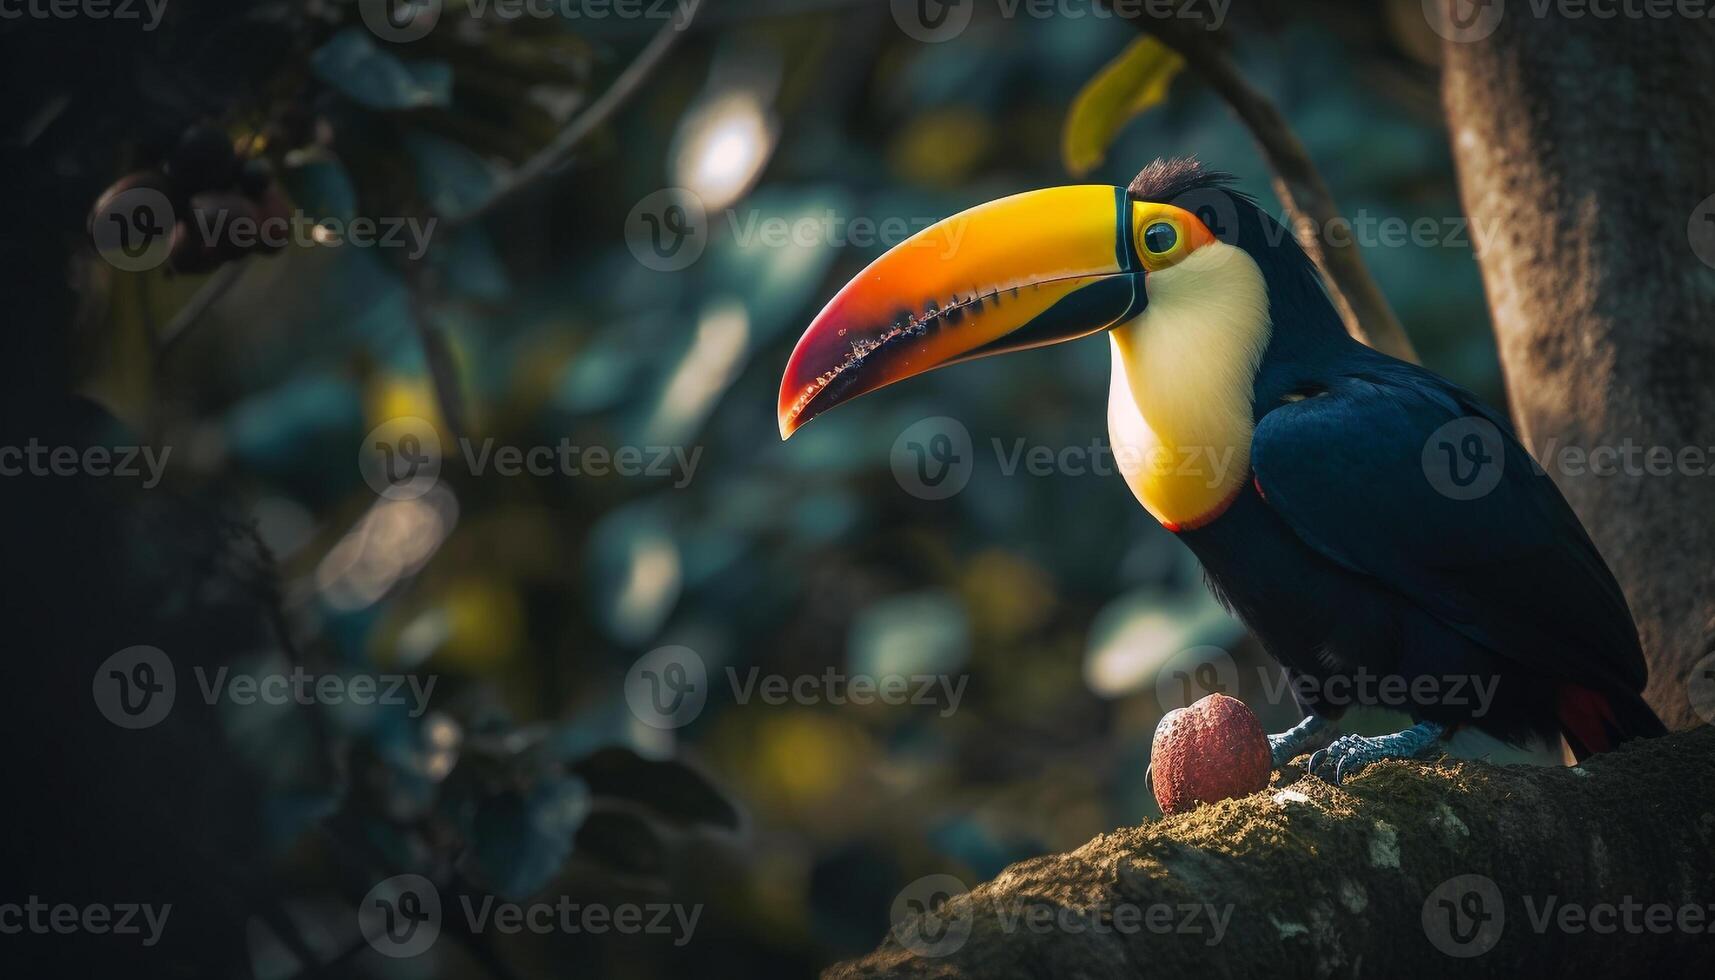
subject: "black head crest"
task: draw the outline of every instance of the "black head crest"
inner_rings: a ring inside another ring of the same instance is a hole
[[[1232,188],[1237,179],[1228,172],[1206,169],[1194,158],[1158,158],[1142,169],[1128,187],[1128,194],[1132,199],[1168,204],[1182,195],[1199,190],[1216,190],[1254,205],[1256,201],[1249,195]]]

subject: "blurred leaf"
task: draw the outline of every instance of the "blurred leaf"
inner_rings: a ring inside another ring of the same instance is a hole
[[[707,303],[699,316],[689,344],[667,377],[643,430],[645,441],[657,445],[682,445],[690,442],[735,378],[750,348],[750,320],[745,306],[726,298],[716,298]]]
[[[432,252],[447,290],[452,293],[486,302],[499,303],[509,296],[512,285],[504,265],[494,249],[490,238],[482,228],[468,226],[460,229],[447,247]]]
[[[306,156],[283,171],[282,180],[294,204],[306,214],[315,219],[336,219],[347,222],[357,215],[357,194],[354,184],[341,162],[332,156]]]
[[[824,713],[811,710],[793,710],[768,713],[754,729],[747,764],[753,767],[750,778],[763,808],[788,811],[839,804],[842,792],[850,789],[876,757],[876,748],[846,713]]]
[[[779,244],[753,231],[763,221],[782,220],[794,228],[835,215],[860,213],[850,196],[834,188],[817,187],[806,191],[765,188],[750,195],[732,234],[715,236],[709,253],[713,266],[712,280],[741,298],[750,316],[750,334],[756,345],[795,325],[800,327],[807,303],[820,302],[816,295],[830,267],[844,248],[857,248],[846,228],[832,227],[808,240],[794,236]],[[878,205],[868,204],[872,212]]]
[[[851,673],[877,677],[952,673],[964,665],[969,653],[969,625],[964,605],[948,594],[928,591],[883,599],[865,608],[850,625],[849,655]]]
[[[737,829],[740,818],[731,803],[699,773],[681,762],[670,760],[646,760],[628,749],[607,748],[590,755],[572,767],[595,796],[616,797],[644,805],[662,816],[675,821]]]
[[[590,549],[592,600],[607,632],[622,643],[642,643],[657,632],[678,601],[682,587],[682,561],[677,543],[660,517],[643,508],[635,507],[606,514],[593,532]]]
[[[402,61],[390,53],[377,48],[368,31],[350,26],[339,33],[311,55],[311,68],[317,76],[361,105],[377,110],[394,110],[448,105],[451,99],[452,69],[446,63],[434,61]]]
[[[443,138],[423,133],[409,133],[405,140],[415,163],[419,186],[430,207],[438,214],[447,218],[456,218],[485,201],[492,190],[496,180],[495,170],[486,160],[465,146]]]
[[[1165,595],[1158,589],[1139,590],[1117,598],[1101,610],[1091,624],[1084,666],[1085,679],[1093,691],[1104,697],[1114,697],[1155,686],[1162,667],[1185,650],[1206,645],[1225,646],[1239,640],[1245,628],[1203,587],[1193,586],[1180,595]]]
[[[580,852],[621,872],[633,874],[657,874],[666,866],[661,838],[648,820],[636,814],[621,811],[601,810],[590,815],[578,832],[575,844]]]
[[[1184,65],[1184,59],[1153,37],[1144,36],[1136,40],[1119,56],[1102,69],[1079,93],[1072,104],[1063,133],[1062,152],[1066,168],[1073,176],[1084,176],[1102,162],[1113,139],[1126,122],[1160,102],[1165,96],[1172,79]]]
[[[921,113],[909,121],[890,149],[890,159],[896,171],[906,178],[936,187],[954,187],[967,180],[993,145],[995,133],[994,122],[984,113],[966,107],[948,107]]]
[[[572,851],[574,836],[590,813],[590,791],[576,777],[541,783],[526,795],[511,790],[485,798],[478,806],[471,837],[474,856],[489,886],[507,898],[520,899],[533,894],[558,874]]]
[[[298,466],[306,456],[313,456],[317,451],[346,445],[362,422],[360,395],[350,379],[334,375],[307,375],[248,397],[229,410],[224,431],[229,452],[247,464],[265,470]]]

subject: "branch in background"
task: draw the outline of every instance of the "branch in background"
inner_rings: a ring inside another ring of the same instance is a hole
[[[704,0],[687,5],[682,16],[670,19],[651,39],[638,55],[604,92],[575,117],[544,147],[497,184],[493,192],[475,207],[447,220],[453,225],[466,224],[479,219],[557,171],[567,162],[573,150],[630,100],[690,26]]]
[[[157,337],[157,358],[165,357],[175,346],[201,319],[214,304],[235,286],[246,268],[245,262],[241,260],[225,264],[216,271],[178,311]]]
[[[1140,30],[1153,35],[1186,59],[1187,65],[1227,103],[1251,133],[1275,175],[1275,191],[1290,212],[1300,242],[1326,278],[1335,307],[1351,335],[1384,353],[1415,362],[1417,353],[1363,260],[1357,244],[1347,236],[1328,236],[1328,230],[1343,225],[1340,212],[1324,180],[1277,106],[1245,79],[1223,49],[1212,27],[1185,8],[1166,18],[1128,18]]]
[[[827,971],[828,978],[928,977],[953,978],[1200,976],[1332,976],[1707,975],[1715,886],[1715,781],[1697,776],[1715,766],[1715,729],[1705,728],[1631,744],[1574,768],[1506,766],[1464,761],[1379,763],[1337,789],[1313,777],[1094,839],[1076,851],[1019,862],[992,881],[901,922],[877,951]]]

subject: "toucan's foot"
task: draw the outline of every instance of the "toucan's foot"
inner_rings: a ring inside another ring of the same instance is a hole
[[[1445,733],[1445,727],[1432,722],[1422,722],[1398,733],[1376,737],[1368,737],[1348,734],[1335,739],[1329,746],[1313,754],[1309,762],[1309,771],[1336,785],[1372,762],[1393,758],[1415,758],[1425,754],[1436,745]]]
[[[1271,767],[1277,769],[1283,768],[1294,758],[1310,746],[1321,742],[1333,732],[1325,720],[1315,715],[1308,715],[1287,732],[1267,736],[1271,754]]]

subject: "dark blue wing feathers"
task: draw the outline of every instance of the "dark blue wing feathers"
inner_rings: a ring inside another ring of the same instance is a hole
[[[1506,422],[1467,392],[1431,373],[1392,359],[1334,378],[1326,394],[1280,406],[1259,420],[1252,447],[1253,468],[1265,500],[1307,544],[1329,559],[1385,585],[1496,654],[1545,675],[1595,687],[1641,691],[1646,671],[1632,619],[1612,574],[1557,488],[1517,441]],[[1465,500],[1445,492],[1423,450],[1442,426],[1462,420],[1456,430],[1484,431],[1498,447],[1499,479],[1492,489]]]

